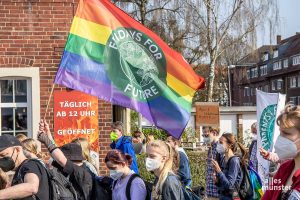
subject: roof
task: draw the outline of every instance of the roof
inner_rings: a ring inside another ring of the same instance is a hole
[[[259,63],[261,58],[261,55],[266,52],[273,52],[273,49],[275,49],[277,45],[264,45],[259,48],[253,51],[249,54],[237,62],[237,65],[253,65],[255,63]]]

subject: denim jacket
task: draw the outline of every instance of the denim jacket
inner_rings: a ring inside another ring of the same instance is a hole
[[[233,195],[233,194],[237,189],[241,183],[243,176],[242,167],[241,169],[240,162],[240,158],[237,156],[233,156],[226,162],[224,157],[222,158],[221,163],[221,167],[222,171],[216,174],[217,176],[218,181],[217,185],[219,190],[219,192],[221,195],[220,199],[232,199]],[[224,198],[221,197],[223,196]]]

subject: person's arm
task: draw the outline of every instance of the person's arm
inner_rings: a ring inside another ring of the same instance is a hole
[[[234,184],[236,181],[238,175],[239,169],[240,171],[240,166],[238,158],[233,158],[229,164],[228,169],[228,174],[226,175],[221,171],[217,172],[217,176],[219,184],[220,185],[221,185],[226,189],[234,189]],[[233,160],[234,159],[236,160]]]
[[[33,196],[31,195],[37,194],[39,187],[39,179],[37,175],[33,173],[27,173],[24,177],[24,183],[19,184],[2,190],[0,190],[0,200],[14,199],[18,199]]]
[[[277,154],[272,152],[269,152],[265,150],[262,148],[260,148],[259,151],[261,156],[265,159],[272,162],[276,163],[280,163],[280,160]]]
[[[142,179],[140,178],[135,178],[132,182],[130,190],[130,195],[131,199],[138,199],[142,200],[146,199],[147,194],[146,187]]]
[[[189,161],[187,157],[183,152],[179,152],[180,161],[179,166],[178,175],[181,179],[181,180],[184,185],[185,186],[190,187],[191,185],[191,177]]]
[[[48,124],[42,120],[41,120],[39,128],[39,131],[38,140],[46,146],[51,155],[51,156],[60,166],[65,167],[67,162],[67,159],[63,153],[59,148],[57,148],[53,138],[51,134],[50,129]]]
[[[163,193],[163,198],[161,199],[168,200],[170,199],[175,200],[181,200],[183,197],[183,193],[181,185],[179,181],[180,180],[175,180],[175,178],[171,177],[170,178],[168,181],[167,180],[163,186],[163,190],[162,195]]]

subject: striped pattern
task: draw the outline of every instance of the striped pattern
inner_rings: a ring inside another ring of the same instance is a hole
[[[59,69],[56,76],[55,83],[91,94],[98,97],[115,104],[134,109],[141,113],[151,122],[157,126],[166,130],[175,137],[179,137],[189,120],[192,100],[194,93],[200,88],[204,86],[204,79],[195,73],[181,55],[171,49],[155,34],[127,15],[122,11],[106,0],[80,0],[71,28]],[[153,79],[160,90],[163,91],[161,95],[155,98],[149,99],[143,101],[136,98],[130,97],[118,89],[112,82],[106,73],[106,69],[116,66],[106,66],[105,61],[105,49],[112,32],[114,30],[121,27],[134,29],[145,34],[159,46],[163,52],[166,60],[166,83],[163,82],[158,79]]]

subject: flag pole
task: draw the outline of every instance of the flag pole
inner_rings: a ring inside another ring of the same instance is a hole
[[[48,110],[52,95],[54,90],[55,85],[53,82],[50,94],[48,99],[46,108],[45,113],[43,118],[44,122],[48,111]]]

